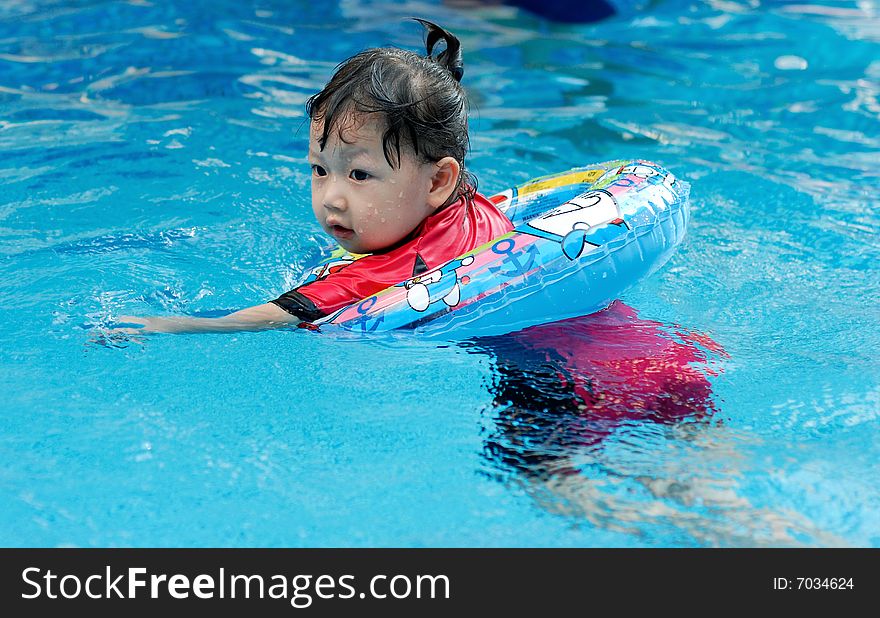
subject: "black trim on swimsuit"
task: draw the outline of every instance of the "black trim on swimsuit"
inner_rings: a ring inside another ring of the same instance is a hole
[[[428,268],[422,257],[417,253],[416,255],[415,262],[412,274],[413,278],[428,271]]]
[[[328,315],[320,309],[308,298],[300,293],[296,290],[292,290],[282,295],[278,298],[269,302],[278,306],[288,313],[305,321],[311,322]]]

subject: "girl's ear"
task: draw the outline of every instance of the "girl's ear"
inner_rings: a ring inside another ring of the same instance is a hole
[[[431,186],[428,195],[428,204],[433,211],[446,204],[457,187],[461,166],[455,158],[447,156],[433,164],[433,173],[431,177]]]

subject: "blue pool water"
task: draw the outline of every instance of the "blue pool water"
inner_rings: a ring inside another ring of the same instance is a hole
[[[0,546],[880,546],[880,242],[880,6],[876,1],[662,0],[628,3],[638,8],[595,24],[557,24],[510,7],[468,8],[433,1],[233,2],[92,1],[72,2],[0,2],[0,504]],[[691,183],[692,217],[687,239],[669,263],[602,314],[506,337],[440,343],[412,338],[345,340],[299,331],[150,337],[140,342],[100,337],[118,314],[219,314],[266,301],[287,290],[323,240],[309,206],[303,102],[326,81],[337,62],[365,47],[388,44],[419,48],[422,34],[405,16],[430,17],[461,35],[473,112],[471,166],[485,192],[594,161],[633,157],[655,160]]]

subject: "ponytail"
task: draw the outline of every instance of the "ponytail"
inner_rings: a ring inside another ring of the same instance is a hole
[[[434,23],[418,18],[411,18],[419,23],[427,30],[426,47],[427,56],[451,72],[456,82],[460,82],[464,72],[460,40],[452,34]],[[436,57],[432,57],[432,52],[434,47],[441,38],[446,43],[446,49],[440,53]]]

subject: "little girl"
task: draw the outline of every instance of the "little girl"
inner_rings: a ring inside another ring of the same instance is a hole
[[[120,316],[119,321],[140,325],[116,332],[212,332],[267,329],[316,320],[347,305],[434,268],[513,229],[511,223],[491,202],[477,193],[474,178],[465,170],[464,159],[469,146],[466,95],[460,84],[463,68],[459,39],[433,23],[417,20],[427,29],[426,56],[395,48],[368,49],[343,62],[324,89],[309,99],[306,108],[311,121],[308,159],[312,170],[312,209],[319,224],[350,254],[370,254],[290,291],[274,300],[218,318]],[[446,49],[434,57],[432,50],[443,39]]]

